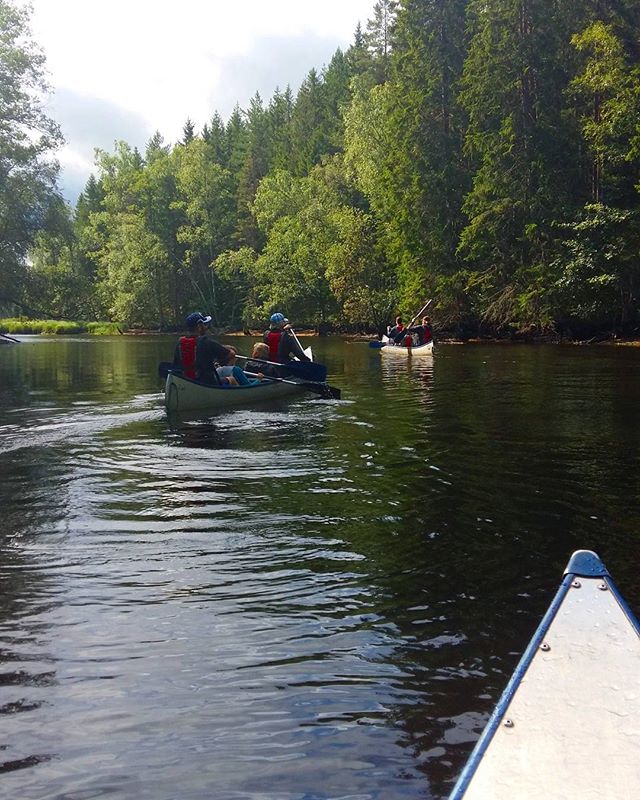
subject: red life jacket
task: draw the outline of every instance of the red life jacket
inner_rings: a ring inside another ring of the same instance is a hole
[[[282,334],[282,330],[270,330],[264,335],[264,340],[269,347],[269,360],[279,362],[278,353],[279,345]]]
[[[181,362],[184,377],[196,380],[196,370],[195,368],[197,336],[182,336],[179,341]]]

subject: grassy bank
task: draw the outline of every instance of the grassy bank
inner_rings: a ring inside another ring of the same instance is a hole
[[[123,332],[116,323],[104,322],[86,322],[51,320],[34,320],[21,318],[0,319],[0,333],[30,335],[28,334],[53,335],[86,334],[95,335],[115,335]]]

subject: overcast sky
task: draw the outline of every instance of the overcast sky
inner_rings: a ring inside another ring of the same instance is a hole
[[[337,47],[348,48],[359,20],[364,28],[372,13],[375,0],[182,0],[108,0],[30,0],[32,37],[43,48],[54,93],[47,106],[48,113],[60,124],[67,143],[58,155],[62,168],[61,186],[67,199],[74,203],[93,168],[95,146],[112,152],[114,141],[122,139],[142,150],[152,134],[158,129],[169,144],[180,138],[187,117],[200,129],[216,110],[226,120],[237,102],[244,109],[257,90],[267,102],[277,87],[283,89],[289,84],[295,92],[309,70],[326,66]]]

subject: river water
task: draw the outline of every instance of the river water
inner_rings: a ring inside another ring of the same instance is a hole
[[[364,343],[313,339],[316,358],[329,366],[330,382],[343,390],[342,401],[323,400],[312,394],[266,408],[232,411],[207,419],[168,419],[162,406],[156,364],[171,357],[173,339],[163,337],[23,338],[22,344],[0,348],[0,798],[183,800],[284,800],[445,798],[553,594],[573,549],[596,549],[636,613],[640,611],[640,348],[441,345],[433,359],[389,363]],[[226,339],[247,353],[248,339]]]

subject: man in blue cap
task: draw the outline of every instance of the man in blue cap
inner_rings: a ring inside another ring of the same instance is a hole
[[[263,340],[269,347],[269,360],[278,362],[283,364],[297,357],[300,361],[310,361],[294,334],[289,322],[282,313],[276,312],[270,316],[270,326],[263,336]]]
[[[211,385],[219,383],[215,369],[215,361],[225,363],[231,351],[208,336],[208,327],[212,318],[199,312],[193,312],[187,316],[186,321],[187,334],[181,337],[175,349],[173,365],[174,369],[182,369],[184,377]]]

